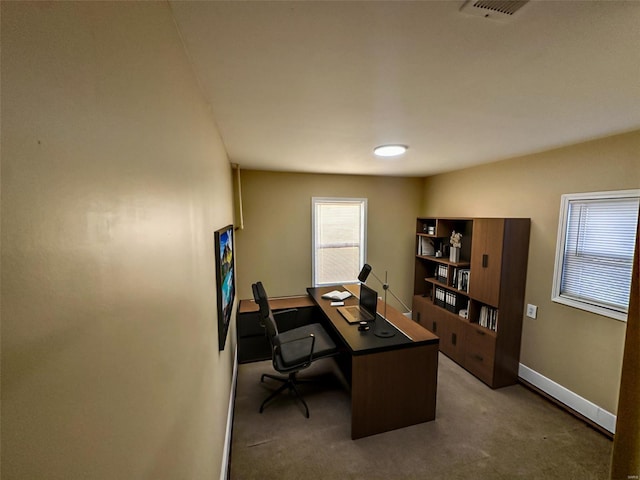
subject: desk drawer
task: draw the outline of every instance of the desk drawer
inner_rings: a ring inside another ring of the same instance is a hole
[[[495,358],[495,348],[496,342],[495,338],[491,333],[483,331],[480,327],[470,325],[467,327],[466,342],[465,368],[489,385],[493,384],[493,377]]]

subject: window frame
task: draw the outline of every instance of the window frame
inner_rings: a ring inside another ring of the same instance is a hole
[[[335,283],[320,283],[316,281],[317,276],[316,255],[317,244],[316,225],[316,205],[324,203],[337,203],[360,204],[360,223],[361,221],[360,242],[359,269],[360,271],[366,261],[368,200],[365,198],[338,197],[312,197],[311,206],[311,226],[312,248],[311,254],[312,266],[312,285],[315,287],[330,285]],[[357,278],[350,282],[342,282],[345,284],[352,284],[357,283]]]
[[[561,195],[561,200],[555,261],[551,300],[554,302],[625,322],[627,321],[628,312],[623,312],[616,309],[585,300],[577,299],[573,297],[566,296],[561,293],[563,270],[567,237],[569,210],[570,203],[575,201],[604,200],[609,199],[613,200],[626,198],[631,199],[636,198],[640,198],[640,189],[596,192],[590,192],[566,194]]]

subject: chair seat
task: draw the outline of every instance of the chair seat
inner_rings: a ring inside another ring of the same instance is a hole
[[[322,357],[334,354],[337,350],[336,345],[323,327],[320,324],[316,323],[296,328],[292,330],[279,333],[277,339],[280,346],[280,355],[277,355],[275,359],[277,370],[286,370],[292,367],[297,366],[309,359],[310,335],[313,334],[315,338],[314,348],[312,355],[313,360]]]

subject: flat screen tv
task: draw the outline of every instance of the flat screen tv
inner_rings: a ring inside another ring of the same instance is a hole
[[[233,225],[230,225],[214,232],[215,242],[216,281],[217,297],[218,323],[218,330],[219,350],[224,350],[228,330],[235,296],[235,284],[233,230]]]

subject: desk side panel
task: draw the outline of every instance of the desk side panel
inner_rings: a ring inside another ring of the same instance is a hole
[[[353,357],[352,372],[352,438],[355,439],[432,420],[435,418],[438,360],[438,344],[431,344]]]

